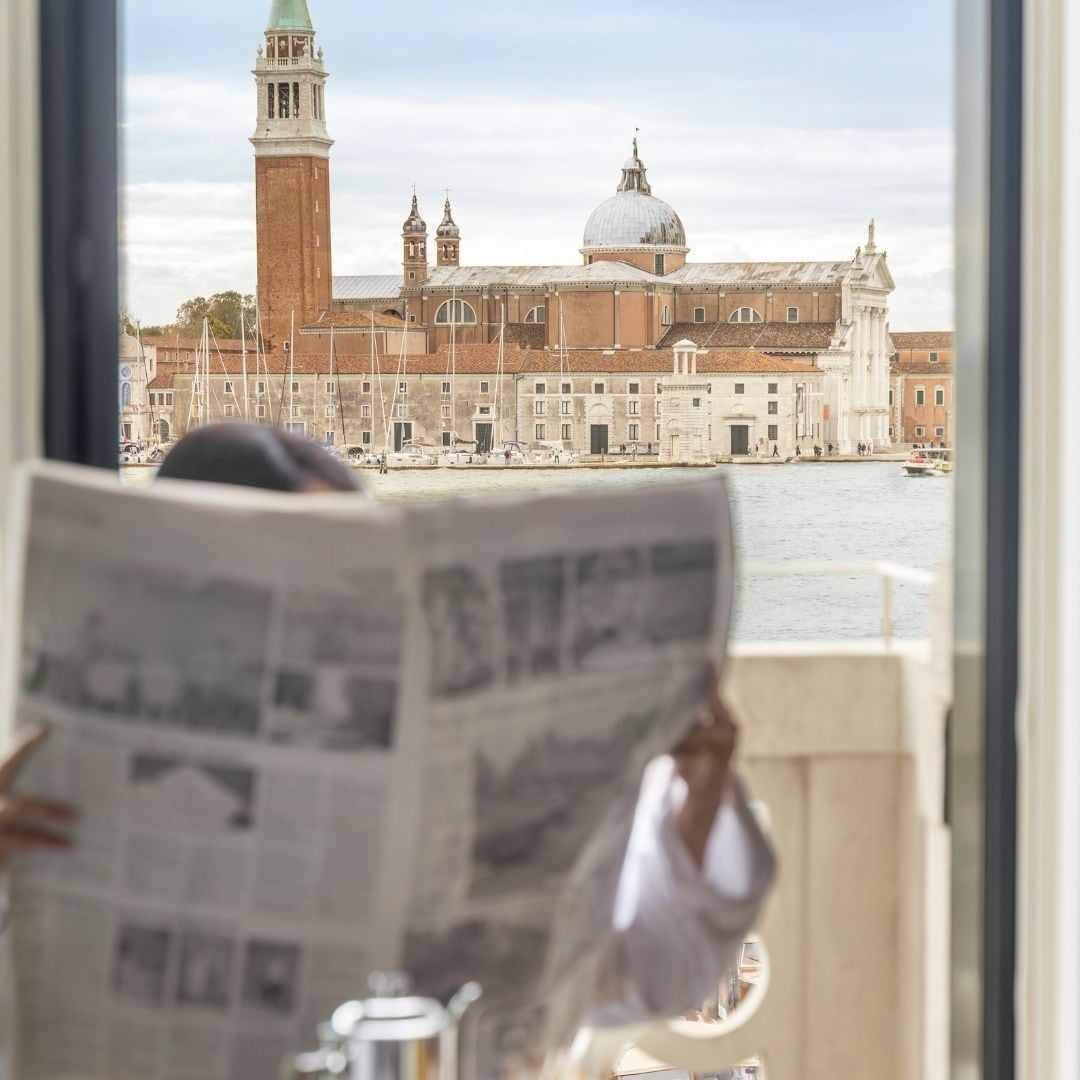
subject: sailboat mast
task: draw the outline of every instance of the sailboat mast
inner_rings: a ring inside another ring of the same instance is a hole
[[[246,328],[243,307],[241,303],[241,329],[242,351],[242,375],[244,390],[244,418],[245,422],[249,422],[249,394],[247,364]]]
[[[457,440],[456,417],[456,324],[457,320],[456,303],[456,287],[452,293],[450,336],[451,390],[451,425],[450,448],[452,452]]]
[[[295,383],[294,376],[295,372],[294,353],[295,319],[295,308],[291,311],[290,334],[289,363],[288,370],[290,401],[289,415],[285,430],[292,430],[292,418],[296,410],[295,397]]]

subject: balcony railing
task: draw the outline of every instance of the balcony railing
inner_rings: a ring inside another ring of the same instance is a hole
[[[758,930],[767,951],[766,975],[726,1020],[714,1024],[678,1020],[644,1029],[593,1034],[598,1075],[629,1041],[655,1062],[663,1076],[713,1075],[739,1062],[759,1059],[769,1080],[835,1076],[898,1080],[938,1080],[947,1075],[948,983],[949,833],[943,819],[945,716],[951,693],[948,664],[939,662],[940,647],[891,639],[859,642],[763,642],[732,645],[724,692],[740,722],[740,763],[779,854],[779,875]],[[923,574],[885,565],[882,581],[925,580]]]
[[[739,568],[746,579],[781,578],[802,578],[819,579],[825,577],[847,578],[877,576],[880,580],[880,637],[890,648],[896,636],[895,618],[896,586],[902,584],[912,586],[926,593],[920,606],[925,612],[934,610],[935,591],[941,582],[941,575],[931,571],[889,562],[859,563],[829,563],[745,564]],[[824,640],[834,636],[825,631],[820,635]],[[931,631],[929,625],[919,637],[927,636]]]
[[[323,60],[316,57],[303,57],[281,58],[259,57],[256,66],[257,70],[290,69],[308,68],[323,71],[325,67]]]

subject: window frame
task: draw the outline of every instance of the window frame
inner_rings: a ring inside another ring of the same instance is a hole
[[[462,298],[450,298],[442,302],[437,309],[433,321],[436,326],[469,326],[477,324],[476,312],[472,305]],[[455,314],[462,317],[454,319]]]

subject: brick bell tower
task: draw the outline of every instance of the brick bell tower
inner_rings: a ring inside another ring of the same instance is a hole
[[[254,74],[257,86],[257,128],[251,139],[255,151],[258,297],[262,332],[270,348],[280,351],[289,340],[291,317],[295,310],[296,327],[313,323],[332,306],[332,282],[329,169],[331,140],[326,129],[324,89],[327,77],[321,47],[316,51],[315,34],[306,0],[273,0],[263,46],[259,46]]]
[[[427,247],[427,225],[419,213],[417,196],[414,188],[409,216],[403,224],[402,234],[403,246],[403,283],[406,288],[415,287],[423,283],[428,278]]]

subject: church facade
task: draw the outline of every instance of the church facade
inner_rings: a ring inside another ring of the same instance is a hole
[[[355,355],[357,366],[393,328],[398,360],[437,370],[447,352],[528,353],[527,370],[547,372],[554,386],[572,353],[575,370],[586,371],[593,356],[597,374],[636,374],[651,385],[674,374],[674,346],[694,346],[698,371],[734,376],[768,367],[797,377],[798,399],[784,405],[799,420],[785,441],[805,439],[849,451],[859,442],[890,443],[888,303],[894,284],[871,222],[865,242],[851,257],[827,261],[733,263],[692,261],[687,232],[677,211],[656,195],[636,141],[611,194],[601,201],[585,223],[580,248],[564,265],[468,266],[467,233],[456,221],[448,199],[434,231],[428,227],[415,192],[401,232],[401,274],[334,274],[329,177],[333,142],[327,126],[326,68],[306,0],[275,0],[253,72],[257,90],[257,124],[251,140],[255,156],[259,320],[263,351],[272,366],[308,369],[314,356]],[[743,436],[725,446],[725,424],[713,418],[712,452],[745,453]],[[686,445],[686,438],[651,421],[647,429],[660,445]],[[567,448],[589,452],[585,433],[574,432]],[[439,432],[438,416],[424,427]]]

